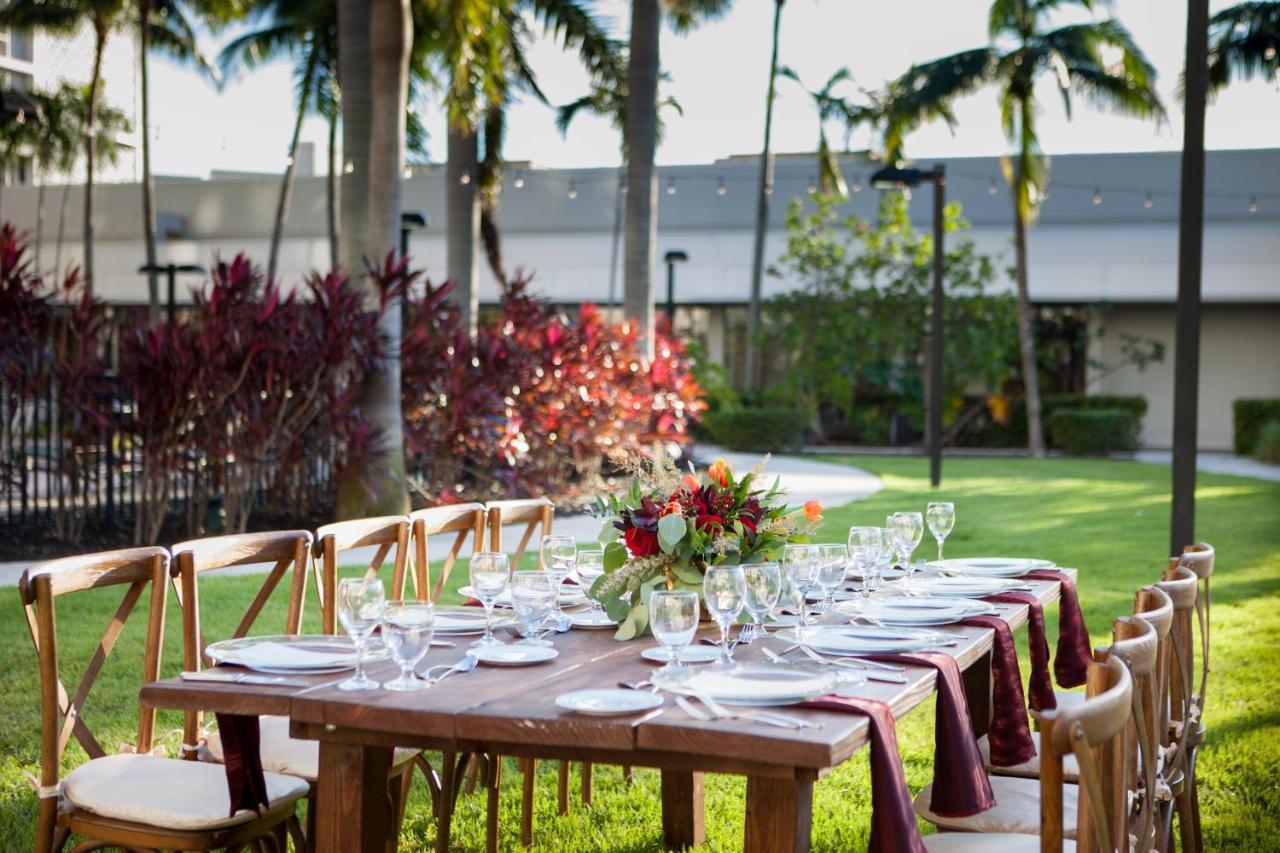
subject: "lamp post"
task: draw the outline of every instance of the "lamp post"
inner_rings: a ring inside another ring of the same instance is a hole
[[[674,289],[675,265],[688,261],[688,254],[681,250],[672,250],[665,253],[664,260],[667,266],[667,288],[666,311],[670,331],[674,333],[674,316],[675,312]]]
[[[410,236],[412,232],[426,229],[429,225],[429,217],[425,212],[417,211],[403,211],[400,216],[400,252],[402,256],[407,255]]]
[[[173,323],[176,315],[176,274],[181,273],[203,274],[207,271],[199,264],[169,264],[146,264],[138,267],[138,273],[148,275],[163,273],[167,275],[167,319],[169,323]]]
[[[933,487],[940,485],[941,467],[943,380],[944,249],[945,167],[939,164],[930,170],[907,168],[886,167],[876,172],[871,179],[873,187],[880,189],[902,189],[916,186],[925,181],[933,183],[933,273],[929,351],[927,366],[927,388],[925,436],[926,448],[930,461],[930,480]]]

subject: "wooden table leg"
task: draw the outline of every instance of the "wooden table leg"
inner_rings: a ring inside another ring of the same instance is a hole
[[[315,849],[321,853],[345,853],[357,850],[371,851],[384,849],[387,840],[391,816],[389,812],[388,783],[391,749],[386,747],[368,747],[321,740],[319,747],[319,778],[317,782],[317,811]]]
[[[454,809],[454,792],[457,785],[458,756],[451,752],[444,752],[441,759],[440,780],[440,793],[436,802],[437,833],[435,850],[444,851],[449,849],[452,816]]]
[[[989,651],[984,656],[962,672],[962,677],[966,698],[976,738],[988,733],[992,710],[991,692],[992,688],[991,666],[992,656]]]
[[[704,780],[703,773],[663,769],[661,773],[661,794],[664,843],[668,849],[682,850],[705,842]]]
[[[812,809],[813,782],[812,778],[780,779],[774,778],[748,777],[744,834],[744,852],[750,853],[803,853],[810,850]]]

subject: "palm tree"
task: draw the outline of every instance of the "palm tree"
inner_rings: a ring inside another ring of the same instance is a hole
[[[123,150],[119,138],[132,132],[132,125],[125,112],[106,103],[99,105],[96,118],[97,137],[96,144],[97,163],[102,167],[113,167],[117,165]],[[71,162],[67,175],[78,157],[86,135],[84,124],[86,113],[84,106],[87,98],[87,88],[66,84],[72,93],[71,109],[65,114],[64,132],[72,137]],[[70,186],[64,183],[60,196],[53,269],[56,276],[61,276],[63,271],[62,260],[68,204],[70,197]]]
[[[956,98],[991,86],[999,91],[1002,128],[1015,151],[1004,161],[1004,173],[1012,194],[1018,323],[1028,427],[1028,450],[1033,457],[1045,455],[1033,319],[1028,290],[1026,230],[1034,220],[1047,186],[1049,162],[1042,151],[1035,123],[1038,110],[1034,84],[1043,73],[1054,74],[1070,118],[1073,93],[1121,114],[1163,120],[1164,110],[1154,86],[1156,72],[1123,25],[1112,19],[1048,29],[1046,20],[1054,10],[1072,4],[1092,9],[1092,0],[994,0],[989,13],[989,45],[910,67],[907,73],[889,84],[888,111],[885,121],[886,140],[900,140],[907,130],[930,118],[941,118],[954,126],[951,106]]]
[[[632,0],[625,125],[627,192],[625,207],[624,315],[637,324],[641,339],[651,355],[653,342],[653,271],[657,224],[655,213],[658,186],[653,162],[656,148],[660,60],[659,40],[664,7],[670,16],[673,29],[682,33],[689,31],[697,22],[722,15],[731,5],[731,0]]]
[[[45,216],[45,199],[48,175],[53,174],[69,175],[73,169],[79,152],[80,138],[77,131],[83,102],[83,92],[72,84],[64,83],[52,92],[31,92],[27,94],[39,106],[30,143],[35,176],[38,183],[35,237],[35,264],[37,271],[42,269],[41,259]],[[67,194],[65,186],[62,197],[64,213]],[[55,266],[55,278],[58,271]]]
[[[18,165],[29,149],[39,120],[39,115],[28,115],[25,111],[21,111],[14,120],[0,124],[0,203],[3,199],[3,189],[8,180],[8,173],[10,168]]]
[[[1280,73],[1280,2],[1255,2],[1241,3],[1223,10],[1210,18],[1209,83],[1211,93],[1226,87],[1234,76],[1247,81],[1257,75],[1272,83]]]

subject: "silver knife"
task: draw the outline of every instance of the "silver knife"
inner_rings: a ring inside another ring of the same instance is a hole
[[[180,674],[183,681],[195,681],[272,686],[307,687],[312,686],[310,682],[299,679],[277,676],[260,675],[245,673],[220,672],[212,670],[185,671]]]

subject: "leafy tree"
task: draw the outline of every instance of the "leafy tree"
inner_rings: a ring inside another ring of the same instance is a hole
[[[47,178],[52,174],[71,175],[80,150],[81,138],[78,131],[83,102],[83,91],[79,88],[67,82],[50,92],[29,92],[28,96],[38,105],[29,142],[37,184],[37,205],[34,241],[36,269],[41,271]],[[68,193],[63,189],[61,213],[65,213],[65,203]],[[60,213],[60,232],[62,218]]]

